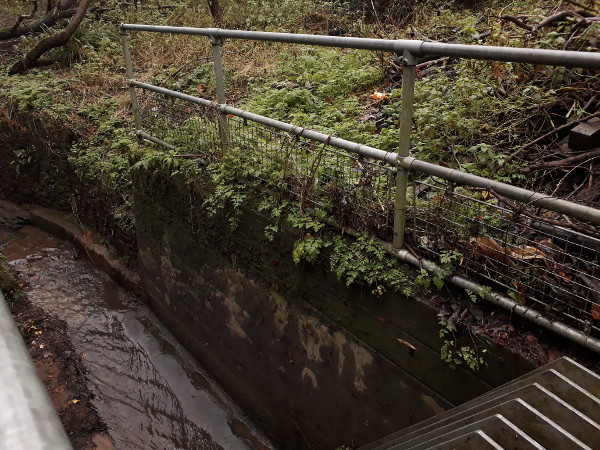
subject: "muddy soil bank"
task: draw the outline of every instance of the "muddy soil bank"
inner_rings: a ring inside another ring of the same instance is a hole
[[[97,243],[89,241],[83,250],[28,224],[27,213],[0,202],[0,247],[18,278],[5,269],[6,280],[2,287],[18,301],[27,292],[32,304],[14,302],[15,317],[21,325],[21,330],[50,393],[60,397],[52,400],[70,436],[85,435],[74,443],[75,448],[111,448],[110,438],[116,448],[153,448],[268,449],[272,446],[247,420],[242,412],[200,366],[195,363],[148,309],[97,269],[86,258],[111,267],[119,266],[119,258],[106,263],[110,250]],[[107,425],[91,426],[93,418],[70,412],[75,408],[93,404]],[[63,373],[84,375],[85,379],[79,384],[75,380],[62,385],[55,384],[67,380]],[[87,439],[85,434],[88,429],[107,429],[111,436],[94,433]],[[53,223],[55,228],[68,229],[71,223],[67,222]],[[64,322],[45,312],[54,311]]]
[[[40,376],[50,396],[53,406],[57,412],[74,449],[114,449],[112,441],[106,431],[106,425],[100,418],[92,403],[93,395],[86,386],[85,369],[81,362],[81,356],[76,353],[67,335],[65,322],[33,305],[25,299],[20,303],[9,302],[9,306]]]

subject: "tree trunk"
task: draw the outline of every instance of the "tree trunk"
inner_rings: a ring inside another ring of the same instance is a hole
[[[221,6],[219,0],[207,0],[208,2],[209,9],[215,26],[221,26],[223,18],[223,11]]]
[[[53,48],[61,46],[67,43],[82,21],[92,0],[81,0],[72,19],[62,32],[52,36],[45,38],[40,41],[22,58],[13,65],[9,70],[9,74],[22,73],[35,66],[38,59],[47,51]]]
[[[30,33],[39,32],[56,24],[59,20],[73,16],[77,10],[71,7],[75,4],[75,0],[64,0],[50,10],[41,18],[31,23],[25,25],[21,25],[19,20],[15,25],[0,29],[0,40],[6,40],[16,38]],[[51,5],[52,1],[47,3]]]

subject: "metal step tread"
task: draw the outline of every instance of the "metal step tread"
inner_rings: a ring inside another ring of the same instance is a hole
[[[525,439],[527,449],[532,441],[541,447],[566,448],[600,448],[600,377],[586,368],[567,358],[563,357],[459,406],[436,416],[392,434],[360,448],[359,450],[426,448],[454,448],[458,449],[479,448],[524,448],[522,443],[514,447],[514,440]],[[516,433],[497,434],[499,429],[509,430],[514,427],[520,431]]]

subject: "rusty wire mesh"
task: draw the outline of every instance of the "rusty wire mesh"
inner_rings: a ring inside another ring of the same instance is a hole
[[[217,161],[221,154],[220,137],[218,123],[218,112],[212,109],[203,107],[181,100],[144,90],[138,90],[138,98],[141,120],[141,126],[143,131],[176,147],[178,152],[201,155],[208,161]]]
[[[443,254],[452,251],[458,252],[452,271],[465,275],[543,313],[549,320],[558,320],[588,334],[600,335],[600,328],[597,321],[600,308],[600,239],[569,228],[569,224],[565,219],[554,218],[550,212],[525,204],[516,204],[489,190],[457,186],[444,182],[429,179],[414,181],[407,223],[408,244],[419,256],[438,262]],[[563,219],[564,226],[554,224]]]
[[[302,208],[318,208],[326,211],[335,218],[340,225],[374,233],[381,237],[390,237],[392,232],[393,208],[394,170],[383,162],[371,160],[316,142],[234,117],[229,120],[232,144],[254,155],[256,163],[267,169],[260,175],[267,182],[276,179],[281,183],[292,199],[299,203]]]
[[[299,204],[302,209],[321,209],[327,211],[340,225],[372,233],[388,240],[392,234],[394,178],[395,170],[384,162],[367,159],[330,146],[236,117],[227,117],[229,144],[229,151],[236,152],[245,163],[255,168],[256,175],[267,187],[277,189],[282,196]],[[210,162],[217,162],[221,157],[219,126],[219,113],[213,109],[147,91],[141,89],[139,101],[143,130],[149,134],[175,146],[178,152],[195,154]]]
[[[551,320],[558,320],[587,334],[600,335],[600,233],[583,234],[555,223],[563,219],[526,204],[516,205],[490,191],[438,181],[422,176],[414,184],[408,204],[406,243],[417,256],[438,262],[448,252],[457,252],[452,269],[539,311]],[[244,163],[256,168],[255,175],[265,186],[276,189],[279,195],[296,202],[303,208],[317,208],[327,211],[340,225],[372,233],[386,240],[391,240],[393,226],[394,180],[395,170],[381,161],[369,160],[332,147],[236,117],[228,117],[229,150],[242,154]],[[177,151],[195,154],[210,162],[216,163],[222,158],[219,129],[219,113],[214,109],[143,91],[140,100],[144,131],[177,147]]]

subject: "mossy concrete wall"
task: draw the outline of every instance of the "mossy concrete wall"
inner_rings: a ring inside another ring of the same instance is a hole
[[[151,173],[138,172],[135,182],[135,216],[141,280],[152,306],[184,344],[261,427],[285,448],[334,448],[340,444],[360,445],[438,413],[456,404],[476,396],[530,369],[530,365],[507,353],[492,352],[487,369],[477,374],[459,368],[454,370],[441,360],[436,311],[421,301],[397,295],[376,298],[366,290],[347,288],[334,277],[325,265],[294,265],[291,254],[295,236],[290,232],[280,233],[273,242],[266,241],[263,231],[265,220],[250,207],[246,208],[240,227],[232,233],[223,218],[209,218],[201,207],[206,192],[186,185],[181,180]],[[403,339],[417,348],[413,352],[397,340]]]
[[[114,212],[125,204],[124,192],[117,194],[108,188],[109,183],[102,179],[99,173],[96,178],[81,176],[73,166],[74,154],[71,147],[77,140],[75,133],[65,124],[57,123],[41,114],[31,113],[19,114],[9,119],[10,114],[0,115],[0,197],[15,203],[34,204],[47,207],[74,214],[79,222],[110,241],[124,255],[136,255],[135,234],[131,227],[117,222]]]

